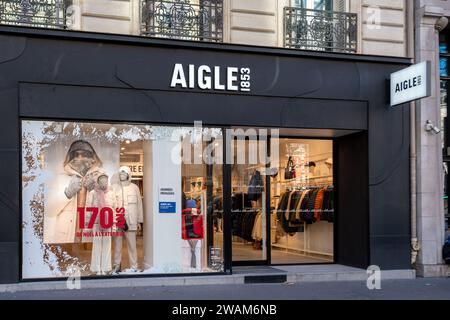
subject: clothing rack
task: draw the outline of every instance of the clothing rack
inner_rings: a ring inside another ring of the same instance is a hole
[[[281,180],[270,182],[276,189],[276,185],[278,185],[282,188],[280,195],[284,192],[301,191],[311,189],[322,189],[320,188],[334,189],[333,180],[333,175],[325,175],[321,176],[315,176],[303,179],[297,178],[281,181]],[[307,223],[303,222],[302,242],[301,247],[294,247],[289,244],[290,235],[286,232],[282,239],[285,239],[283,244],[275,243],[271,243],[271,247],[282,249],[292,254],[314,256],[314,258],[320,259],[328,261],[333,257],[333,253],[321,252],[309,249],[310,245],[309,227]],[[276,233],[277,226],[271,231]],[[276,208],[272,213],[277,214]]]
[[[251,212],[260,211],[264,214],[266,211],[266,201],[265,192],[262,192],[261,200],[258,200],[258,203],[261,203],[261,206],[258,206],[246,209],[243,209],[239,212]],[[243,185],[232,185],[232,194],[240,193],[245,194],[248,192],[248,184]],[[236,243],[241,243],[246,244],[250,243],[248,241],[241,238],[233,235],[231,240]],[[266,223],[265,219],[262,219],[263,239],[265,239],[266,235]],[[247,171],[251,170],[255,170],[261,166],[254,166],[252,167],[246,168],[243,170]],[[242,198],[242,208],[245,208],[245,200],[243,195]],[[263,254],[266,255],[266,248],[263,244]],[[241,179],[237,179],[242,182],[242,177],[238,177]],[[249,174],[243,174],[246,176],[252,176]]]
[[[266,245],[267,237],[266,227],[267,225],[265,217],[266,213],[266,197],[265,192],[263,192],[260,200],[263,206],[259,207],[252,207],[252,209],[249,209],[241,211],[242,212],[260,212],[263,216],[261,220],[262,236],[262,257],[266,257],[267,255],[267,249]],[[254,243],[233,235],[231,240],[235,243],[241,243],[245,245],[249,244],[250,243]],[[256,213],[255,216],[258,214],[259,213]]]

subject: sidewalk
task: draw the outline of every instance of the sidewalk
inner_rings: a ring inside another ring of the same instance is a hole
[[[80,280],[80,287],[84,289],[128,288],[151,287],[159,287],[217,285],[236,285],[266,283],[283,283],[292,284],[299,283],[355,281],[365,283],[368,277],[366,270],[339,265],[315,265],[311,266],[284,266],[270,267],[266,266],[252,267],[233,267],[233,275],[213,275],[209,276],[195,275],[191,276],[149,277],[97,279]],[[0,293],[9,292],[43,291],[52,290],[67,290],[67,283],[64,279],[59,281],[48,281],[24,282],[17,284],[10,284],[0,285]],[[381,280],[415,279],[415,270],[391,270],[389,271],[382,271]]]
[[[221,301],[220,304],[229,305],[228,300],[235,301],[230,305],[239,304],[248,304],[246,300],[258,301],[271,300],[306,300],[308,303],[313,300],[366,300],[389,299],[408,299],[417,300],[440,299],[450,300],[450,278],[418,278],[406,280],[382,280],[380,290],[369,290],[366,285],[366,281],[346,281],[290,283],[217,285],[183,286],[161,286],[95,289],[68,290],[26,291],[11,293],[0,293],[0,300],[18,300],[33,299],[45,300],[49,299],[66,300],[172,300],[174,305],[178,305],[180,300],[195,300],[196,305],[202,305],[205,301],[212,300]],[[291,312],[292,304],[287,312]],[[301,307],[301,305],[294,305],[294,307]]]

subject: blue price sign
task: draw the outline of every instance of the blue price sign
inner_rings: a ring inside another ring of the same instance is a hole
[[[176,202],[159,202],[159,212],[162,213],[176,213]]]

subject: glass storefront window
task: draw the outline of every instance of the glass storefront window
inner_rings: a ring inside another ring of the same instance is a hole
[[[279,174],[271,179],[271,247],[272,264],[316,263],[333,262],[334,258],[334,195],[333,162],[333,145],[331,140],[321,140],[288,138],[280,140],[275,144],[279,145]]]
[[[222,130],[215,128],[179,127],[140,125],[23,120],[22,125],[22,149],[23,279],[38,278],[65,277],[75,275],[86,276],[211,272],[223,272],[223,235],[217,227],[217,217],[212,219],[214,203],[218,209],[222,193]]]

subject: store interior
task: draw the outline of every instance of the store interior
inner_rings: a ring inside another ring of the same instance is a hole
[[[232,251],[233,262],[243,263],[267,260],[267,220],[266,215],[270,214],[270,230],[271,264],[304,264],[333,262],[333,224],[334,218],[333,195],[333,144],[331,140],[288,138],[281,138],[271,142],[271,147],[276,146],[278,150],[278,159],[269,164],[249,163],[248,158],[244,164],[234,164],[232,172]],[[266,188],[270,188],[270,202],[266,201]],[[259,192],[255,195],[255,181],[259,181]],[[247,151],[251,148],[246,140]],[[235,155],[238,148],[235,144]]]
[[[333,224],[334,218],[333,195],[333,145],[332,140],[300,139],[280,139],[280,166],[281,174],[271,180],[271,230],[272,264],[333,262]],[[290,167],[288,159],[292,159],[292,169],[296,173],[291,177],[286,177],[286,168]],[[287,201],[287,205],[282,206],[283,195]]]

